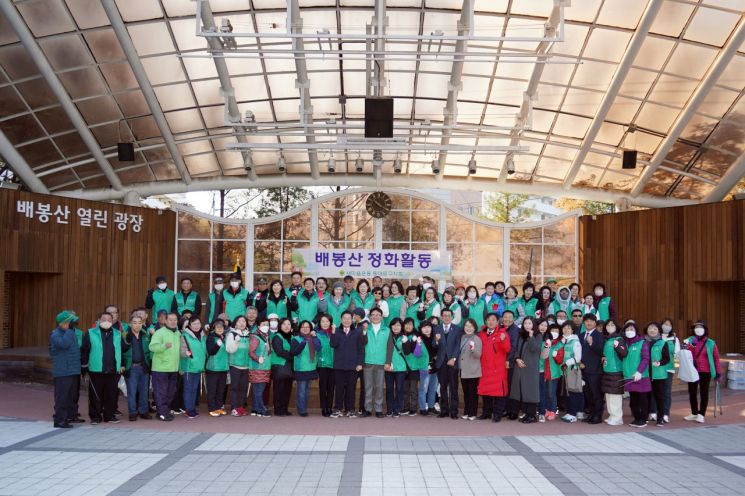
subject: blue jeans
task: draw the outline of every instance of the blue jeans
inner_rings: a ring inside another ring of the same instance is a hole
[[[127,389],[128,412],[130,415],[139,414],[144,414],[148,413],[148,396],[149,374],[143,366],[134,364],[131,368],[128,375],[125,378]]]
[[[296,381],[296,406],[299,414],[307,413],[308,395],[309,390],[311,381],[307,380],[303,381]]]
[[[582,412],[584,408],[584,398],[583,393],[568,392],[566,402],[566,409],[567,413],[573,416],[577,416],[577,412]]]
[[[558,378],[543,382],[546,384],[546,391],[545,410],[547,410],[555,413],[557,410],[557,389],[559,380]]]
[[[267,384],[262,382],[263,383],[252,383],[253,391],[252,410],[258,413],[264,414],[268,412],[267,411],[263,401],[263,394]]]
[[[199,394],[200,379],[201,375],[200,373],[184,373],[183,378],[183,396],[185,409],[190,413],[196,413],[196,401]]]
[[[385,372],[386,394],[387,413],[400,413],[402,408],[403,400],[403,388],[406,375],[406,372]]]
[[[437,374],[431,374],[426,370],[420,370],[420,378],[418,392],[418,401],[420,410],[426,410],[429,408],[434,408],[435,400],[438,384],[438,379]]]

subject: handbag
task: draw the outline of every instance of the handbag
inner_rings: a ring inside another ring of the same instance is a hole
[[[583,393],[582,377],[581,370],[578,368],[573,367],[567,369],[565,374],[566,380],[566,385],[568,392],[573,393]]]
[[[692,352],[688,349],[682,348],[678,355],[679,359],[678,378],[684,382],[697,382],[699,379],[699,374],[694,364]]]

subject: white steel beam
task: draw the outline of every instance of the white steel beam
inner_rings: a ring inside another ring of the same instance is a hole
[[[692,201],[643,195],[632,199],[628,194],[592,189],[573,188],[569,191],[564,190],[560,184],[532,183],[513,181],[504,185],[493,179],[477,179],[473,177],[447,177],[439,179],[433,175],[385,175],[379,179],[370,174],[336,174],[323,174],[318,178],[314,178],[307,174],[291,174],[259,175],[255,181],[238,176],[195,178],[189,186],[180,181],[157,181],[128,186],[128,190],[136,191],[140,196],[145,197],[156,195],[228,189],[288,187],[327,186],[353,186],[440,189],[490,191],[498,191],[556,197],[571,197],[581,199],[608,202],[627,201],[631,204],[652,208],[687,205],[697,203]],[[101,201],[118,200],[124,197],[127,191],[115,191],[108,189],[86,189],[60,192],[59,195]]]
[[[304,49],[304,39],[300,37],[292,37],[292,49],[296,52],[295,63],[297,77],[296,86],[299,91],[300,102],[299,115],[301,124],[308,124],[313,123],[313,109],[309,90],[310,84],[305,57],[302,53]],[[288,26],[291,33],[302,33],[302,28],[303,24],[299,7],[298,0],[287,0]],[[308,149],[311,177],[318,178],[320,174],[318,162],[318,154],[316,150],[312,149]],[[311,145],[316,143],[314,128],[305,128],[306,132],[306,144]]]
[[[110,22],[114,32],[123,50],[148,106],[169,152],[173,158],[174,164],[182,179],[187,184],[191,181],[191,177],[179,150],[159,102],[123,21],[117,6],[114,0],[100,0]]]
[[[655,19],[663,4],[663,0],[649,0],[645,10],[607,89],[590,126],[586,133],[581,147],[575,156],[573,163],[564,180],[563,187],[568,190],[572,185],[612,106],[633,63],[640,50]]]
[[[745,178],[745,152],[740,155],[740,156],[735,163],[733,163],[719,181],[716,187],[712,189],[706,197],[702,201],[707,203],[721,201],[744,176]]]
[[[83,118],[54,71],[30,30],[16,8],[12,1],[0,1],[0,9],[6,18],[52,91],[85,144],[104,173],[112,187],[117,190],[122,190],[122,184],[112,167],[104,155],[98,143]]]
[[[532,111],[532,102],[536,95],[538,86],[547,61],[549,56],[549,51],[553,45],[553,41],[541,41],[538,46],[535,53],[536,57],[536,63],[534,67],[519,111],[515,119],[515,126],[511,132],[510,145],[515,146],[519,145],[522,133],[528,126],[530,115]],[[545,25],[545,38],[550,39],[555,38],[562,21],[563,7],[563,2],[555,2],[554,6]],[[500,169],[499,182],[504,184],[507,176],[507,163],[512,157],[506,156]]]
[[[659,146],[656,152],[643,172],[631,193],[633,197],[640,195],[649,181],[671,149],[712,88],[716,83],[735,55],[745,41],[745,17],[742,17],[737,27],[726,44],[720,52],[704,78],[699,84],[684,109],[679,115],[668,133]]]
[[[39,193],[49,194],[49,190],[36,175],[26,161],[7,138],[3,131],[0,129],[0,153],[10,166],[15,173],[19,176],[21,180],[32,192]]]
[[[443,125],[447,128],[443,132],[441,139],[441,147],[446,147],[450,142],[452,131],[448,128],[457,122],[457,105],[459,92],[462,88],[462,76],[465,58],[461,55],[455,57],[452,63],[451,73],[448,85],[448,90],[447,103],[443,110]],[[456,41],[455,52],[464,53],[468,50],[466,36],[473,33],[474,21],[474,0],[463,0],[461,16],[458,22],[458,36],[464,38],[460,38]],[[440,173],[444,173],[447,157],[447,149],[441,148],[438,156],[438,161]]]
[[[228,118],[234,124],[240,123],[242,118],[238,107],[226,62],[223,57],[212,57],[219,79],[222,93],[225,99],[225,107]],[[197,17],[201,22],[204,30],[200,29],[199,31],[201,35],[205,31],[216,31],[217,29],[211,9],[208,1],[200,0],[197,3],[198,12]],[[253,166],[252,156],[250,150],[241,151],[244,163],[247,168],[247,175],[249,179],[255,179],[256,175]],[[223,50],[222,43],[218,37],[207,37],[206,39],[211,50]],[[246,144],[247,142],[245,135],[237,134],[236,139],[239,143]],[[245,132],[245,128],[238,128]]]

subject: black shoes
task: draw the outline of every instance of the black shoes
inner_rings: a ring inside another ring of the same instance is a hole
[[[70,423],[66,422],[62,423],[55,423],[53,424],[54,428],[71,428],[73,427]]]
[[[173,421],[175,417],[171,414],[170,413],[166,415],[158,415],[158,419],[162,421]]]
[[[419,415],[424,416],[429,416],[429,412],[426,410],[419,410]]]
[[[477,420],[487,420],[493,417],[491,415],[487,415],[482,413],[482,414],[477,417]]]
[[[358,416],[361,418],[366,418],[371,416],[371,413],[367,411],[362,411],[362,413]]]
[[[139,414],[139,418],[143,419],[144,420],[150,420],[154,417],[148,413],[143,413],[145,414]]]
[[[136,421],[138,417],[138,415],[136,414],[129,414],[128,420],[131,422]]]
[[[438,418],[444,418],[448,417],[448,413],[443,411],[442,413],[441,411],[439,415],[438,413]]]
[[[376,412],[375,415],[375,417],[381,419],[379,418],[383,418],[385,417],[383,413],[381,412]]]
[[[67,423],[85,423],[86,421],[82,418],[78,416],[79,417],[77,417],[70,419],[67,420]]]
[[[600,418],[596,417],[591,417],[588,421],[588,423],[594,425],[599,424],[602,422]]]
[[[525,415],[521,420],[520,418],[520,422],[526,424],[536,423],[537,421],[536,417],[532,415]]]
[[[502,417],[502,415],[500,414],[494,414],[492,418],[492,422],[493,422],[497,423],[501,421]]]

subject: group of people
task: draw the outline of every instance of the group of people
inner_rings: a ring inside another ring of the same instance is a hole
[[[118,422],[119,382],[126,384],[129,421],[155,418],[171,422],[178,413],[196,419],[203,391],[209,416],[269,416],[270,395],[275,416],[287,416],[294,383],[297,415],[307,417],[310,384],[317,379],[321,414],[326,417],[395,417],[414,415],[500,421],[504,418],[528,423],[552,421],[558,417],[565,422],[623,424],[623,399],[628,393],[633,427],[645,427],[650,420],[660,427],[669,422],[674,360],[681,349],[690,349],[700,380],[689,384],[691,412],[684,420],[704,422],[711,380],[721,380],[718,348],[701,320],[692,327],[692,335],[680,341],[670,319],[640,325],[633,320],[617,321],[614,303],[601,282],[582,297],[578,283],[559,287],[551,280],[537,290],[530,281],[519,290],[502,282],[487,282],[482,293],[473,285],[448,285],[441,294],[428,276],[405,288],[398,280],[386,283],[380,278],[354,280],[350,275],[330,286],[327,278],[310,279],[295,271],[287,289],[280,280],[259,279],[253,292],[244,288],[240,274],[231,274],[227,289],[223,277],[216,277],[204,307],[189,278],[181,279],[178,293],[168,288],[166,277],[159,276],[143,307],[132,311],[128,324],[120,321],[116,305],[107,306],[87,333],[78,328],[79,317],[70,309],[58,313],[49,344],[55,384],[54,426],[64,428],[81,421],[78,404],[81,377],[88,376],[90,423]]]

